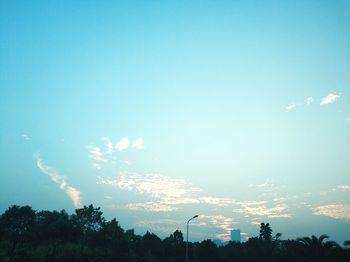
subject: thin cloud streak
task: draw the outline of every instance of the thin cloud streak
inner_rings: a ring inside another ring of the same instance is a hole
[[[142,220],[135,223],[136,228],[137,227],[141,227],[149,229],[154,230],[160,231],[166,233],[174,232],[175,230],[180,229],[183,225],[183,221],[181,220],[167,219],[159,219],[157,220]]]
[[[77,189],[69,185],[64,177],[60,175],[58,171],[52,167],[49,166],[44,163],[42,159],[38,158],[37,159],[37,166],[41,171],[49,176],[55,183],[59,184],[60,189],[64,191],[70,198],[72,200],[73,204],[76,208],[78,208],[82,206],[82,196],[81,192]]]
[[[294,107],[298,106],[294,103],[291,104],[286,107],[286,111],[289,112],[290,112],[296,108]]]
[[[95,161],[100,162],[107,163],[108,161],[107,159],[103,157],[103,154],[101,148],[92,145],[88,145],[87,148],[90,154],[89,153],[89,157]]]
[[[149,201],[150,202],[136,203],[131,203],[126,205],[126,209],[127,208],[131,210],[143,211],[150,212],[167,212],[174,211],[178,210],[178,208],[174,206],[165,204],[159,202],[155,202]]]

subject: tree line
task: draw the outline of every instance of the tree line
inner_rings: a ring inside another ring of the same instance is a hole
[[[91,205],[75,210],[74,214],[69,215],[65,210],[59,211],[35,211],[29,206],[19,206],[15,205],[8,208],[0,217],[0,262],[15,261],[23,262],[27,261],[52,262],[61,261],[68,262],[72,261],[101,262],[124,261],[129,262],[160,262],[164,261],[175,262],[185,261],[186,242],[181,231],[177,230],[163,240],[156,235],[147,231],[143,236],[135,234],[133,229],[123,230],[115,218],[109,221],[105,219],[100,209]],[[269,223],[261,223],[259,235],[251,238],[242,243],[230,241],[227,245],[217,247],[210,239],[201,242],[189,243],[189,262],[217,262],[284,261],[288,262],[305,261],[330,261],[335,262],[350,261],[350,241],[345,241],[343,247],[333,241],[329,241],[327,235],[305,237],[289,240],[281,240],[280,232],[274,235]]]

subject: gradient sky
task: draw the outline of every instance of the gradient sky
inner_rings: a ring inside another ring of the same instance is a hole
[[[198,213],[199,218],[191,222],[191,240],[214,238],[228,239],[229,229],[240,228],[244,239],[258,235],[259,222],[270,222],[274,233],[280,232],[285,239],[326,233],[340,243],[350,238],[350,1],[70,1],[4,1],[0,1],[0,137],[1,141],[0,174],[0,212],[12,204],[29,205],[36,209],[65,210],[71,213],[77,208],[91,203],[101,207],[106,219],[116,217],[124,229],[135,228],[136,233],[143,234],[147,229],[164,238],[177,229],[184,230],[187,219]]]

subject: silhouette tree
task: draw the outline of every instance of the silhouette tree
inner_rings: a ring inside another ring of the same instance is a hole
[[[100,211],[100,207],[96,208],[95,209],[91,203],[88,207],[84,206],[83,208],[77,209],[75,210],[76,214],[73,218],[75,221],[83,231],[83,232],[94,231],[98,231],[102,226],[102,225],[105,221],[105,220],[102,216],[103,213]]]
[[[163,241],[163,245],[165,256],[166,258],[171,259],[174,261],[184,261],[185,259],[185,248],[183,235],[181,231],[179,230],[174,231],[169,237],[166,237]]]
[[[185,246],[182,232],[178,229],[162,241],[158,236],[147,231],[143,236],[136,235],[133,229],[124,231],[115,218],[107,222],[103,217],[100,208],[95,208],[91,205],[76,210],[75,214],[69,215],[64,211],[43,211],[37,212],[28,206],[10,206],[0,217],[0,262],[29,261],[55,262],[62,261],[110,262],[115,261],[138,262],[179,262],[185,260]],[[269,224],[262,223],[260,229],[258,237],[250,237],[247,242],[239,243],[230,242],[225,246],[217,247],[212,241],[208,240],[189,244],[190,262],[251,262],[260,261],[275,262],[279,261],[290,262],[324,261],[345,262],[350,261],[350,248],[341,247],[333,241],[328,241],[328,235],[306,237],[295,240],[281,240],[281,234],[272,235],[272,230]],[[343,246],[349,247],[350,241],[346,241]]]
[[[336,242],[332,241],[326,241],[329,237],[325,233],[318,238],[312,234],[312,238],[308,237],[298,238],[297,240],[301,245],[304,257],[310,261],[327,261],[331,258],[333,249],[334,249],[339,246]]]
[[[61,249],[62,245],[76,241],[79,239],[79,230],[75,227],[66,211],[64,210],[59,212],[55,211],[41,211],[37,213],[36,218],[36,226],[35,230],[36,234],[36,240],[41,243],[45,243],[46,248],[47,246],[46,252],[47,260],[55,260],[58,254]]]
[[[147,261],[154,261],[156,257],[161,257],[162,251],[162,242],[160,238],[156,235],[147,231],[143,237],[142,238],[142,251],[143,259],[145,259]]]
[[[81,252],[83,252],[89,240],[93,242],[93,238],[96,236],[96,232],[98,232],[101,228],[105,220],[102,216],[103,213],[100,210],[100,208],[94,208],[92,204],[88,205],[90,206],[84,206],[83,208],[77,209],[75,211],[75,215],[72,215],[72,219],[80,231],[81,229]]]
[[[261,223],[260,226],[260,231],[259,238],[264,240],[267,241],[271,241],[272,239],[272,230],[268,222],[266,225],[265,223]]]
[[[118,220],[117,222],[115,218],[110,221],[104,223],[98,233],[97,241],[94,243],[104,249],[104,253],[105,259],[108,255],[108,251],[111,250],[111,256],[114,258],[119,257],[119,259],[125,260],[127,252],[127,244],[126,239],[124,235],[124,231],[119,225]]]
[[[350,240],[345,240],[347,241],[343,241],[345,242],[343,243],[345,247],[350,248]]]
[[[25,206],[21,207],[16,205],[13,205],[6,210],[0,219],[0,226],[2,229],[0,230],[5,238],[12,242],[12,246],[8,252],[11,259],[13,255],[17,246],[21,242],[28,241],[30,238],[30,234],[33,229],[35,225],[35,221],[36,215],[34,210],[29,206]]]
[[[197,261],[206,262],[215,262],[220,261],[220,259],[217,246],[210,240],[204,240],[196,246],[196,259]]]
[[[139,261],[139,257],[142,252],[143,252],[142,243],[142,237],[138,235],[135,234],[134,229],[130,229],[125,231],[125,234],[124,234],[129,247],[129,254],[128,254],[130,262],[131,261]]]

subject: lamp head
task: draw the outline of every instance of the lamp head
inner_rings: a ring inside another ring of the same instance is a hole
[[[200,215],[195,215],[193,218],[193,219],[198,217]]]

